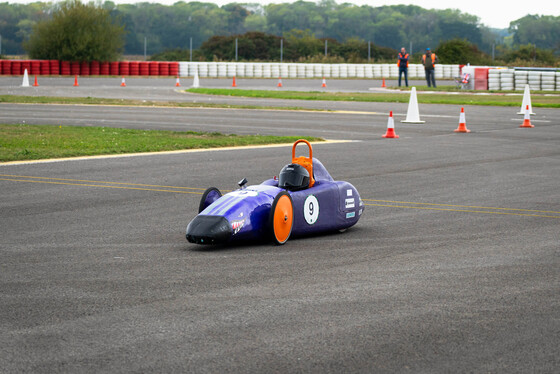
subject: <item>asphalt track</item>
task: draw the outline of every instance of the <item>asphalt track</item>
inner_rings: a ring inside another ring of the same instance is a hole
[[[0,366],[4,372],[518,372],[558,373],[560,337],[560,182],[560,111],[535,108],[534,129],[519,129],[518,108],[466,107],[468,134],[456,134],[458,107],[441,105],[420,105],[422,124],[401,124],[407,105],[379,104],[347,108],[343,104],[327,103],[329,109],[356,110],[364,113],[329,113],[209,109],[125,108],[0,104],[1,122],[21,120],[27,123],[67,123],[146,128],[189,129],[315,135],[354,142],[314,145],[314,152],[336,179],[350,181],[359,191],[367,209],[357,225],[344,233],[290,240],[283,247],[266,243],[213,248],[190,245],[183,236],[186,225],[194,216],[202,190],[212,185],[228,191],[244,176],[253,184],[277,174],[290,157],[290,147],[243,149],[0,166],[1,245],[0,278]],[[382,139],[389,109],[397,112],[396,130],[401,139]]]

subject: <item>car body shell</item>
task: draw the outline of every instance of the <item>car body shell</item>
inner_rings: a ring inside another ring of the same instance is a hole
[[[194,243],[203,244],[215,244],[246,240],[256,240],[270,238],[270,231],[269,218],[274,199],[282,192],[287,190],[278,187],[278,181],[270,178],[259,185],[253,185],[230,192],[212,202],[193,219],[189,224],[186,231],[187,240]],[[347,182],[334,180],[319,160],[313,158],[313,167],[315,182],[312,187],[297,191],[287,191],[291,198],[293,206],[293,224],[290,237],[300,236],[338,230],[342,231],[356,224],[363,213],[364,207],[358,192],[354,186]]]

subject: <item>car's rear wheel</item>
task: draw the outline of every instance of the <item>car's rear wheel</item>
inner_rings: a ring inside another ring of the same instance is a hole
[[[269,218],[269,225],[274,242],[279,245],[284,244],[289,238],[292,231],[294,218],[292,198],[288,192],[284,191],[277,195],[273,202]]]
[[[214,187],[209,187],[203,194],[200,201],[198,213],[200,213],[215,201],[219,199],[222,195],[218,188]]]

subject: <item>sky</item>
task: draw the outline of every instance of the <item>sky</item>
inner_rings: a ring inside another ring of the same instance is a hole
[[[458,9],[463,12],[478,16],[481,23],[489,27],[502,29],[509,27],[510,22],[529,14],[560,16],[560,1],[556,0],[535,0],[524,2],[511,2],[507,5],[495,0],[400,0],[335,0],[339,4],[346,2],[361,5],[369,5],[374,7],[385,5],[396,5],[400,4],[411,5],[416,5],[428,9]],[[221,6],[232,2],[243,3],[259,3],[264,5],[272,3],[290,3],[295,1],[285,0],[199,0],[197,1],[215,3]],[[111,0],[115,3],[126,3],[149,2],[159,3],[171,5],[178,0]],[[29,3],[38,0],[6,0],[10,3]],[[188,3],[189,0],[182,0]],[[316,0],[306,0],[316,2]]]

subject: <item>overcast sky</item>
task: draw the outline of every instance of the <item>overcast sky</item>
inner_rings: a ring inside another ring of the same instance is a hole
[[[464,12],[478,16],[483,24],[490,27],[497,28],[507,28],[510,22],[529,14],[560,16],[560,1],[556,0],[550,0],[512,1],[507,5],[499,1],[493,0],[376,0],[335,0],[339,4],[346,2],[361,5],[377,6],[402,4],[415,5],[428,9],[458,9]],[[215,3],[219,5],[223,5],[234,2],[241,3],[258,3],[262,4],[294,2],[293,0],[199,0],[197,1]],[[160,3],[170,5],[178,1],[176,0],[167,0],[149,1],[148,2]],[[115,3],[132,3],[143,2],[137,0],[111,0]],[[38,0],[6,0],[11,3],[29,3]],[[307,0],[309,1],[318,2],[313,0]]]

